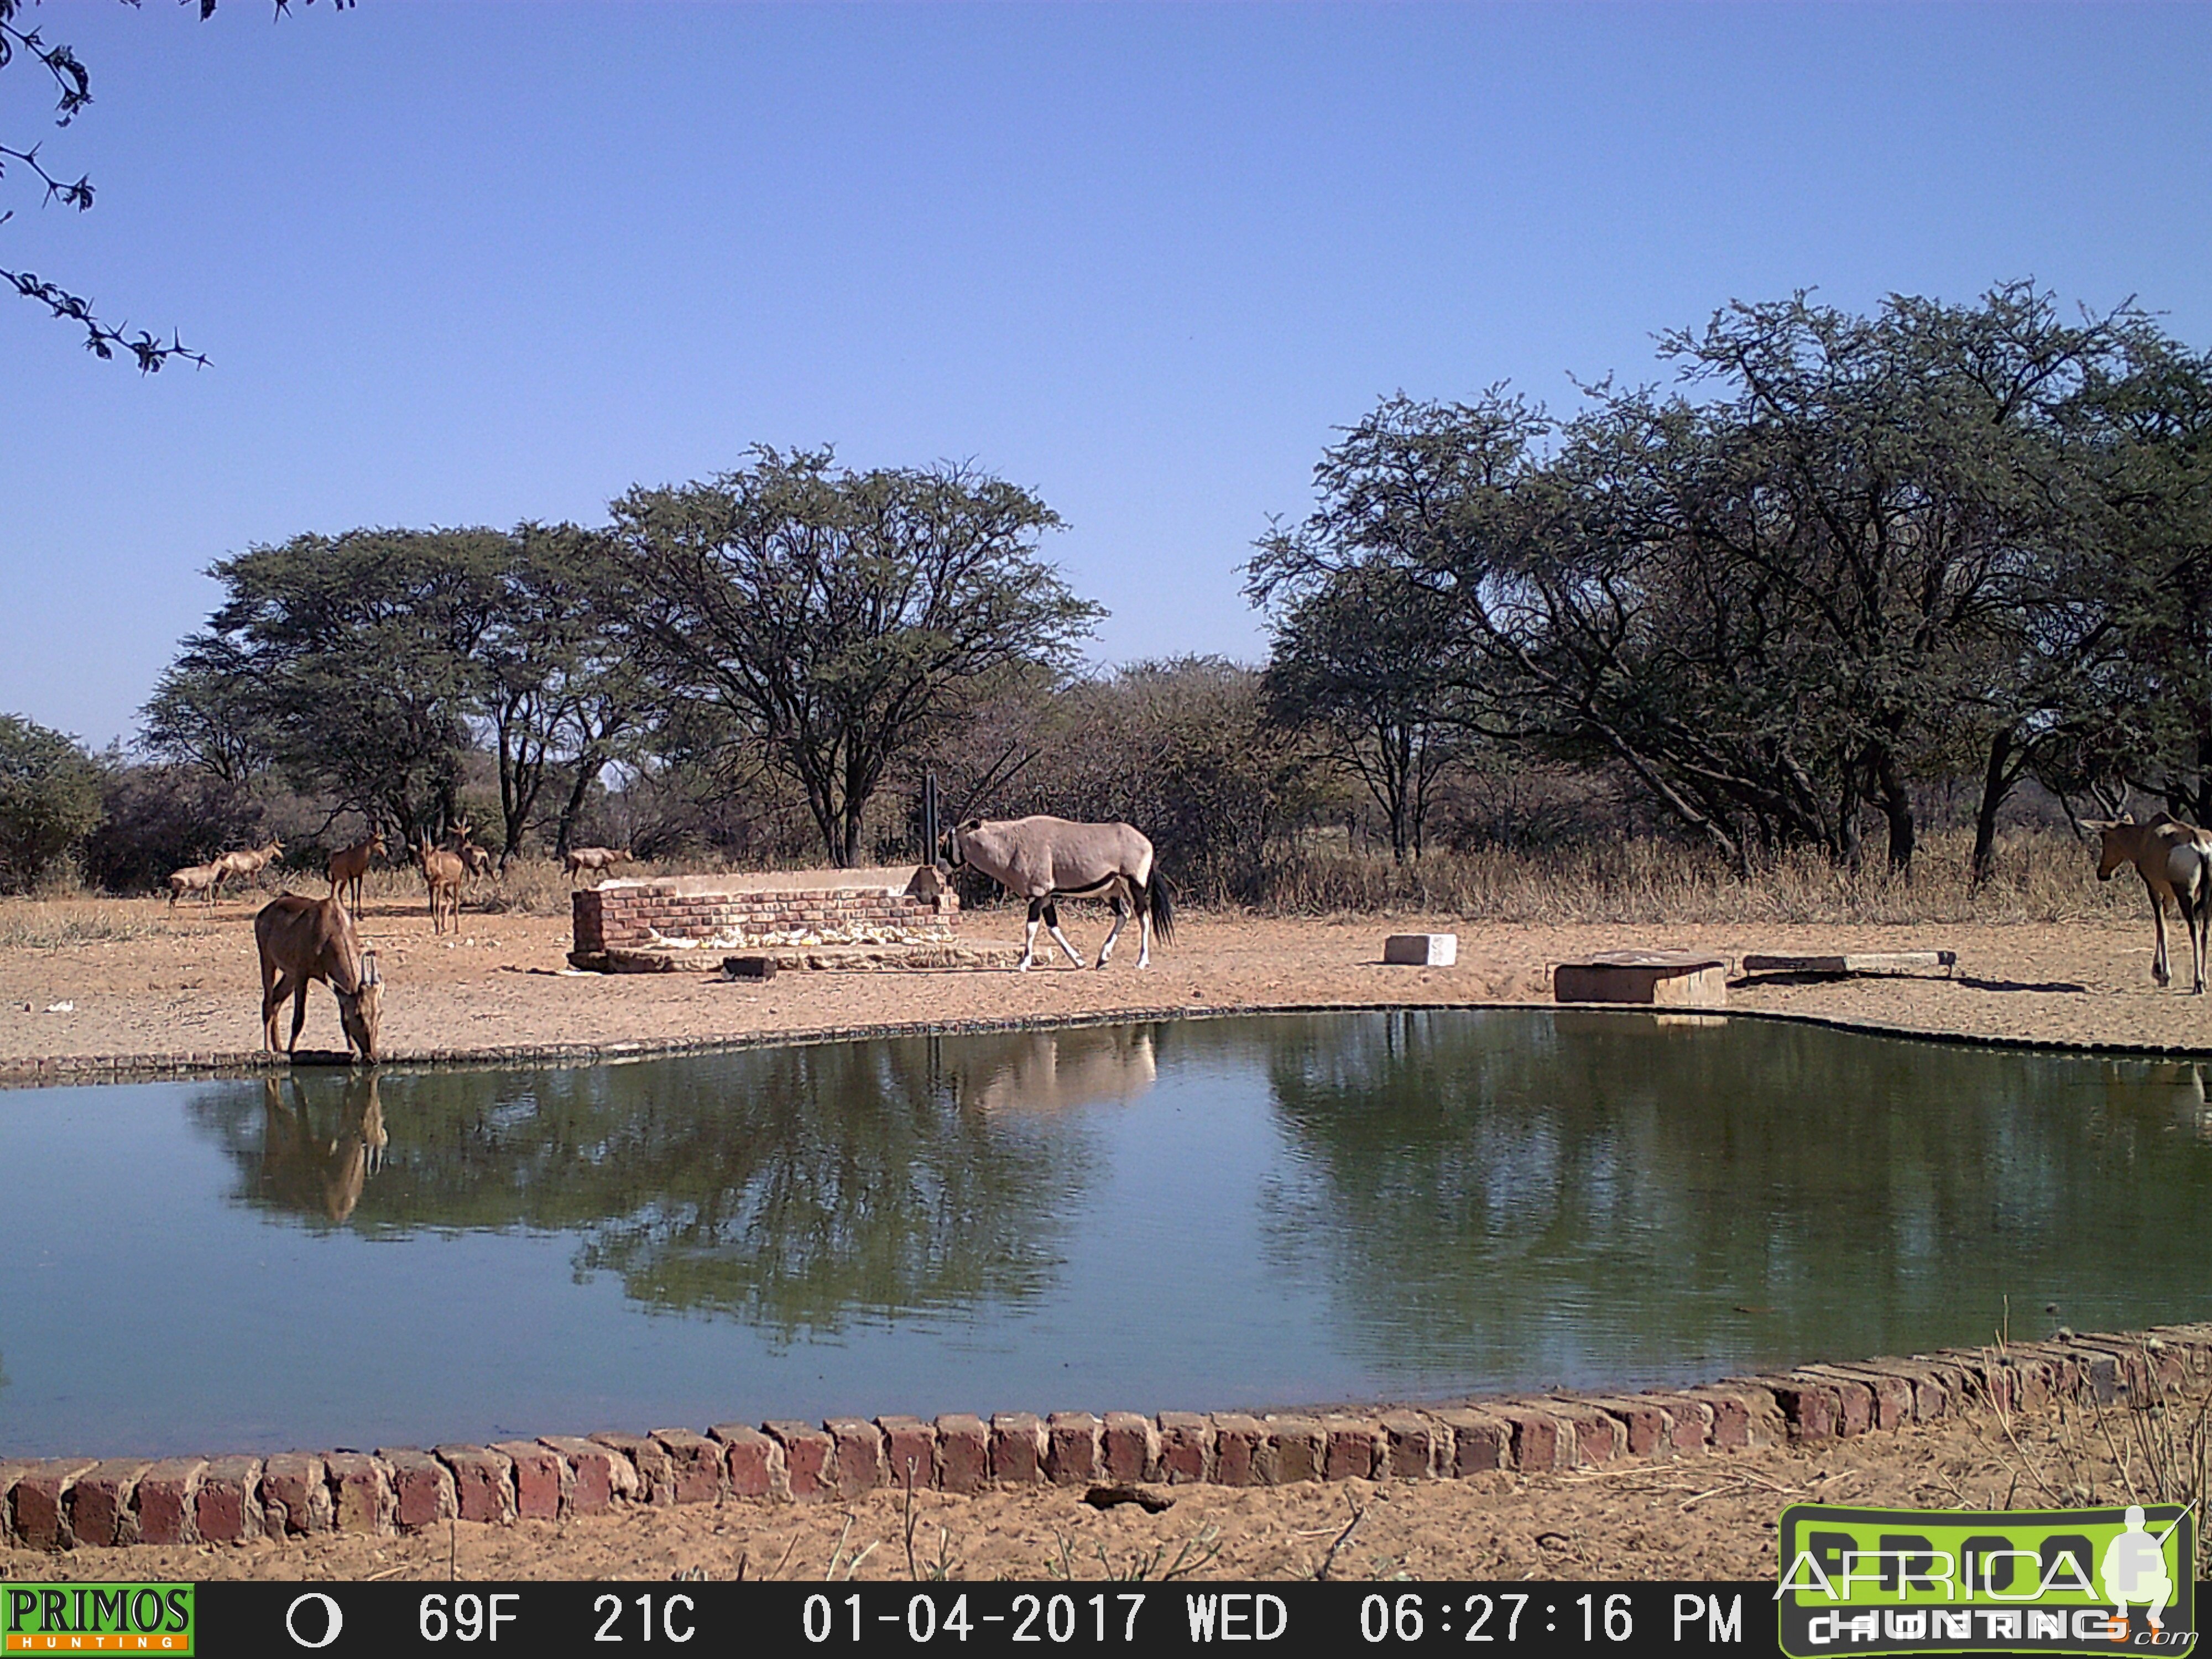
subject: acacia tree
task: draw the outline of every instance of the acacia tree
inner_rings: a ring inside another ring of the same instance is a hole
[[[359,530],[335,537],[304,536],[219,561],[210,571],[229,592],[204,631],[185,642],[185,659],[223,664],[252,690],[265,719],[277,764],[298,788],[325,793],[339,811],[355,811],[406,841],[446,830],[456,819],[471,725],[487,682],[483,652],[504,613],[512,541],[503,532]]]
[[[571,785],[558,821],[556,848],[565,854],[572,825],[592,779],[621,752],[642,699],[641,686],[624,650],[620,630],[627,603],[604,535],[572,526],[525,524],[511,537],[494,620],[480,652],[479,714],[489,733],[501,792],[503,863],[518,854],[549,779],[565,771]]]
[[[665,698],[724,717],[763,759],[800,787],[832,862],[848,866],[861,853],[863,813],[894,758],[957,717],[968,687],[1023,662],[1059,670],[1103,611],[1075,595],[1036,551],[1038,538],[1061,521],[1030,491],[961,465],[854,471],[837,467],[830,450],[782,452],[760,446],[745,467],[684,486],[634,489],[613,504],[614,537],[636,605],[629,628]]]
[[[1451,660],[1462,649],[1451,609],[1432,604],[1409,574],[1383,558],[1366,558],[1314,580],[1272,581],[1270,553],[1295,534],[1279,527],[1259,544],[1260,553],[1247,568],[1252,598],[1275,605],[1272,654],[1266,678],[1267,704],[1277,721],[1318,733],[1324,755],[1358,780],[1385,817],[1395,863],[1420,855],[1434,786],[1459,751],[1468,696],[1455,683]]]

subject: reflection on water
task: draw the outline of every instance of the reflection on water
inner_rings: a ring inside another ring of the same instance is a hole
[[[276,1079],[264,1079],[262,1152],[258,1174],[258,1193],[276,1207],[320,1215],[332,1224],[343,1224],[356,1210],[368,1177],[381,1167],[388,1137],[383,1121],[377,1073],[370,1072],[350,1075],[329,1114],[328,1136],[319,1131],[299,1078],[289,1079],[289,1103]]]
[[[631,1297],[659,1309],[731,1313],[787,1337],[836,1332],[851,1320],[1035,1297],[1056,1261],[1064,1209],[1085,1181],[1089,1154],[1081,1134],[1043,1134],[991,1115],[1126,1096],[1131,1071],[1152,1077],[1151,1036],[1103,1030],[981,1038],[953,1047],[934,1039],[763,1049],[697,1060],[516,1074],[473,1071],[391,1080],[386,1089],[406,1100],[405,1127],[356,1223],[375,1237],[404,1237],[420,1229],[534,1229],[575,1237],[574,1270],[616,1274]],[[311,1216],[329,1215],[337,1151],[301,1138],[271,1105],[258,1146],[234,1088],[206,1086],[191,1106],[240,1164],[250,1202]],[[348,1191],[358,1201],[363,1191],[357,1159]]]
[[[1323,1260],[1360,1339],[1419,1371],[1448,1349],[1474,1374],[1553,1377],[1605,1369],[1640,1375],[1753,1350],[1780,1358],[1842,1357],[1985,1339],[2011,1304],[2015,1329],[2148,1322],[2203,1308],[2212,1163],[2197,1152],[2207,1126],[2200,1069],[1853,1037],[1812,1028],[1740,1022],[1668,1026],[1604,1014],[1567,1012],[1528,1025],[1419,1012],[1380,1017],[1350,1029],[1285,1030],[1267,1062],[1271,1091],[1307,1173],[1270,1194],[1269,1247],[1281,1261]]]
[[[0,1322],[17,1375],[0,1400],[0,1452],[360,1443],[863,1412],[1250,1406],[1512,1388],[1680,1382],[1745,1368],[1984,1340],[2008,1303],[2016,1335],[2212,1314],[2212,1132],[2202,1067],[1917,1044],[1765,1022],[1682,1022],[1567,1011],[1290,1016],[794,1047],[574,1070],[366,1074],[0,1094],[0,1169],[39,1171],[0,1210]]]

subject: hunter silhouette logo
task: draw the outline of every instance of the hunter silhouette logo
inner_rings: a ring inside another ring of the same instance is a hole
[[[1778,1645],[1792,1659],[1828,1655],[1965,1652],[2104,1654],[2120,1648],[2182,1656],[2195,1650],[2193,1506],[2155,1504],[2056,1511],[1945,1511],[1791,1505],[1782,1513],[1779,1543],[1783,1569],[1776,1594]]]

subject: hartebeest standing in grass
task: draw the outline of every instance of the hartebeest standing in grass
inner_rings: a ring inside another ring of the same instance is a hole
[[[281,840],[274,840],[258,849],[244,849],[223,853],[212,862],[218,872],[217,884],[235,874],[251,883],[270,861],[281,861],[283,851]]]
[[[307,988],[316,979],[327,983],[336,997],[346,1039],[365,1063],[375,1064],[380,1006],[380,981],[374,952],[363,951],[351,918],[334,896],[320,900],[288,893],[271,901],[255,917],[255,931],[263,988],[262,1013],[265,1050],[276,1051],[277,1016],[287,996],[294,1000],[294,1014],[287,1054],[295,1051],[304,1022]]]
[[[413,858],[424,876],[434,934],[446,931],[448,924],[458,932],[458,915],[465,866],[459,854],[434,847],[426,833],[413,851]]]
[[[613,849],[599,847],[571,848],[564,858],[565,872],[572,880],[580,873],[601,874],[617,864],[631,860],[629,849]]]
[[[2164,909],[2169,899],[2176,905],[2188,930],[2192,951],[2193,993],[2205,993],[2208,945],[2212,945],[2212,834],[2160,813],[2147,823],[2136,824],[2127,813],[2113,820],[2080,820],[2081,827],[2101,836],[2099,880],[2110,881],[2123,865],[2134,864],[2146,884],[2153,912],[2156,941],[2152,977],[2161,988],[2172,983]]]
[[[169,892],[169,908],[173,909],[179,899],[188,893],[198,893],[205,903],[211,904],[222,872],[216,863],[174,870],[167,878]]]
[[[332,899],[339,896],[342,888],[349,890],[348,908],[356,916],[361,913],[362,881],[374,858],[387,855],[386,843],[380,831],[373,831],[368,838],[332,854],[327,866]]]
[[[1010,820],[969,820],[947,833],[943,848],[951,866],[976,869],[1029,902],[1024,950],[1018,968],[1025,972],[1031,965],[1040,919],[1077,968],[1086,965],[1057,925],[1057,897],[1107,897],[1115,919],[1095,965],[1104,969],[1126,916],[1124,897],[1136,911],[1141,929],[1138,968],[1146,968],[1155,926],[1163,944],[1171,942],[1173,917],[1170,893],[1155,866],[1154,848],[1148,839],[1127,823],[1085,823],[1043,815]]]

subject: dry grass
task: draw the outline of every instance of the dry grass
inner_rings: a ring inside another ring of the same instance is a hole
[[[88,898],[62,899],[35,898],[0,902],[0,949],[55,949],[89,943],[120,942],[139,939],[162,930],[162,925],[149,901]]]
[[[1979,890],[1970,892],[1966,876],[1972,836],[1959,831],[1932,834],[1923,842],[1910,882],[1891,875],[1877,848],[1860,871],[1840,869],[1812,852],[1784,856],[1745,878],[1705,849],[1650,839],[1525,852],[1499,849],[1466,854],[1434,854],[1400,869],[1382,858],[1310,857],[1274,872],[1259,910],[1287,915],[1447,914],[1466,920],[1547,924],[2059,922],[2139,914],[2145,901],[2134,877],[2101,885],[2094,880],[2094,853],[2067,835],[2027,830],[2001,841],[1994,878]]]

